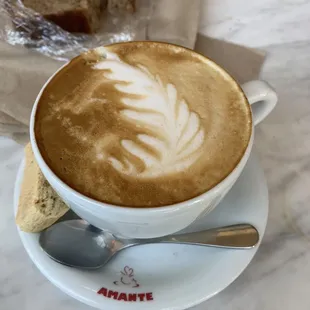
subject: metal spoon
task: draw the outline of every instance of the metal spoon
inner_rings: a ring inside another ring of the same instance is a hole
[[[93,226],[82,220],[72,220],[58,223],[57,223],[41,233],[39,242],[43,250],[54,260],[62,264],[73,267],[87,269],[95,269],[103,266],[115,255],[122,250],[129,247],[153,243],[172,243],[239,249],[248,249],[253,247],[258,243],[259,237],[258,231],[251,225],[247,224],[241,224],[206,230],[198,232],[175,235],[171,235],[158,238],[148,239],[123,239],[117,238],[109,232],[103,231]]]

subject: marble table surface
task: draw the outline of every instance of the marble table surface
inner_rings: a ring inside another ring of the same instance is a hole
[[[251,46],[259,47],[269,53],[261,75],[275,87],[279,95],[279,104],[273,112],[256,130],[255,144],[267,178],[270,194],[270,210],[267,228],[262,244],[254,259],[242,275],[224,291],[201,305],[194,307],[195,310],[209,309],[234,310],[240,309],[255,310],[308,310],[310,303],[310,216],[309,208],[310,202],[310,106],[310,1],[296,0],[266,0],[262,1],[226,0],[212,0],[204,2],[200,31],[212,36]],[[0,309],[45,310],[59,309],[68,310],[86,310],[90,308],[67,296],[46,280],[33,264],[21,244],[14,224],[13,209],[13,187],[17,169],[22,157],[22,147],[7,138],[0,138]]]

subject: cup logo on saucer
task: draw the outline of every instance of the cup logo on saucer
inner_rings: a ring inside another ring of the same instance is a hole
[[[121,145],[120,152],[117,156],[113,156],[112,148],[115,146],[110,142],[111,136],[104,137],[96,145],[96,158],[109,161],[113,167],[121,173],[141,178],[146,177],[156,177],[185,170],[191,166],[201,154],[205,135],[198,114],[190,110],[187,102],[179,96],[175,85],[171,84],[164,85],[159,75],[154,76],[147,68],[141,65],[133,66],[117,59],[117,55],[113,55],[95,65],[95,69],[104,71],[104,78],[112,83],[117,91],[115,96],[125,107],[118,111],[122,119],[140,129],[141,133],[137,134],[133,140],[120,138],[116,132],[114,138],[119,140]]]
[[[125,266],[123,270],[123,271],[119,272],[121,273],[120,280],[119,280],[112,282],[116,285],[128,285],[132,287],[132,288],[136,288],[140,286],[137,281],[134,277],[134,270],[128,266]]]

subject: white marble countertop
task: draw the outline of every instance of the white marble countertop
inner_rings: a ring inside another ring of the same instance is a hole
[[[245,0],[211,0],[205,1],[200,31],[206,34],[241,44],[258,47],[268,52],[268,57],[263,70],[262,77],[271,83],[276,89],[279,95],[279,104],[271,115],[256,130],[255,144],[260,156],[262,165],[265,171],[270,193],[270,212],[266,233],[259,251],[249,266],[239,278],[225,290],[205,303],[193,308],[197,310],[207,309],[290,310],[309,310],[310,296],[308,289],[310,282],[310,215],[308,211],[310,203],[310,144],[308,140],[310,136],[310,1],[296,0],[267,0],[254,2]],[[59,309],[70,310],[86,310],[90,308],[67,296],[46,280],[33,264],[21,244],[14,224],[13,209],[13,186],[18,166],[22,157],[22,147],[7,139],[0,138],[0,276],[0,309],[45,310]]]

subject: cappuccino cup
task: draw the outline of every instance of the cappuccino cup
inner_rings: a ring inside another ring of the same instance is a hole
[[[75,58],[60,68],[44,85],[33,106],[30,123],[30,135],[32,148],[37,162],[45,178],[68,206],[83,219],[102,230],[107,230],[118,236],[130,238],[152,238],[174,233],[187,227],[197,219],[212,211],[235,183],[246,164],[252,149],[255,125],[259,123],[270,113],[277,103],[277,94],[265,81],[251,81],[241,86],[223,69],[207,57],[183,47],[159,42],[140,41],[114,44],[89,51]]]

